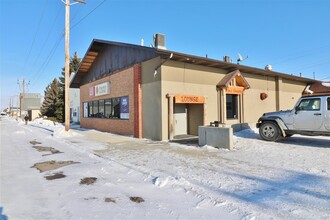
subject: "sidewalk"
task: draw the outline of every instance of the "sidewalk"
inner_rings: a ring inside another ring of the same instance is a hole
[[[118,143],[134,141],[139,140],[132,137],[114,134],[106,132],[103,132],[91,129],[83,129],[79,127],[72,127],[71,129],[75,132],[84,136],[89,140],[92,141],[107,143]]]

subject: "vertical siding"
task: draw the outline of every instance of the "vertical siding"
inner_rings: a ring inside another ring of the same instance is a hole
[[[99,53],[90,70],[89,73],[84,76],[82,80],[82,84],[86,84],[100,78],[105,74],[111,73],[133,65],[152,58],[155,57],[155,52],[148,50],[144,50],[136,48],[127,47],[111,45],[105,45],[103,49]]]

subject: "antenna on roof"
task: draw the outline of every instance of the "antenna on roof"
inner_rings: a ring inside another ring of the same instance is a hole
[[[247,58],[243,58],[241,54],[239,52],[238,55],[237,64],[241,64],[239,63],[248,58],[248,54],[246,57]]]

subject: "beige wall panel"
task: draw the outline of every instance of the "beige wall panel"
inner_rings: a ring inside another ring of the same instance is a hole
[[[293,109],[293,108],[295,104],[301,96],[301,92],[299,93],[300,92],[293,93],[295,92],[281,92],[281,101],[280,110],[284,110]]]
[[[198,84],[217,85],[218,82],[224,77],[227,72],[219,69],[208,67],[195,65],[172,61],[167,61],[162,67],[162,72],[167,74],[162,74],[162,80],[167,81],[172,81],[185,83]]]
[[[142,130],[143,128],[142,134],[144,138],[156,140],[165,140],[169,137],[162,137],[162,113],[161,84],[160,79],[161,73],[161,69],[159,68],[155,77],[154,74],[155,69],[161,62],[160,58],[156,58],[142,63],[141,67],[142,69]]]
[[[265,93],[269,95],[268,96],[265,100],[261,100],[260,97],[260,93],[262,92],[266,92],[262,89],[250,89],[245,91],[244,96],[244,123],[256,123],[258,119],[263,113],[267,112],[271,112],[276,110],[276,95],[275,91],[269,90],[269,91]]]
[[[286,92],[299,93],[300,97],[303,91],[306,86],[306,83],[299,82],[285,79],[282,79],[283,87],[283,91]]]
[[[142,67],[143,71],[142,77],[143,87],[143,117],[144,137],[148,138],[164,140],[168,139],[168,101],[166,94],[176,95],[177,94],[202,96],[207,97],[206,125],[211,121],[220,120],[218,113],[219,98],[216,90],[216,86],[228,71],[221,70],[214,68],[179,62],[169,60],[162,65],[158,70],[156,76],[154,76],[154,71],[160,64],[163,60],[156,58],[143,63]],[[241,72],[251,86],[252,87],[244,92],[244,122],[253,125],[263,113],[267,112],[276,111],[276,77],[248,74]],[[300,96],[305,84],[284,79],[280,87],[282,89],[279,94],[281,109],[292,108],[295,103]],[[260,93],[264,93],[268,94],[268,98],[264,100],[260,100]],[[150,126],[156,128],[150,130]],[[159,96],[161,100],[158,100]]]
[[[275,91],[276,87],[275,78],[273,77],[262,76],[243,73],[242,74],[248,82],[250,86],[250,89],[246,90],[244,93],[244,123],[252,123],[250,124],[256,123],[258,119],[262,114],[266,112],[275,111],[276,107],[276,93]],[[265,93],[269,96],[264,100],[260,100],[260,93]]]
[[[289,80],[283,79],[282,80],[282,90],[280,93],[280,100],[281,98],[280,106],[280,110],[292,109],[297,101],[301,96],[303,91],[306,86],[306,83],[303,83]]]

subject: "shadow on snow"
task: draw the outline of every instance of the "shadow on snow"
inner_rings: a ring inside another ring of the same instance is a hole
[[[220,189],[220,192],[234,198],[245,202],[254,204],[263,208],[267,208],[276,209],[276,204],[291,203],[300,206],[306,204],[306,209],[310,206],[314,207],[318,206],[319,209],[327,210],[327,212],[330,212],[330,178],[306,173],[291,171],[286,171],[290,175],[284,175],[283,179],[265,178],[233,173],[225,173],[229,176],[237,181],[241,180],[248,181],[248,184],[252,187],[246,187],[229,191]]]

